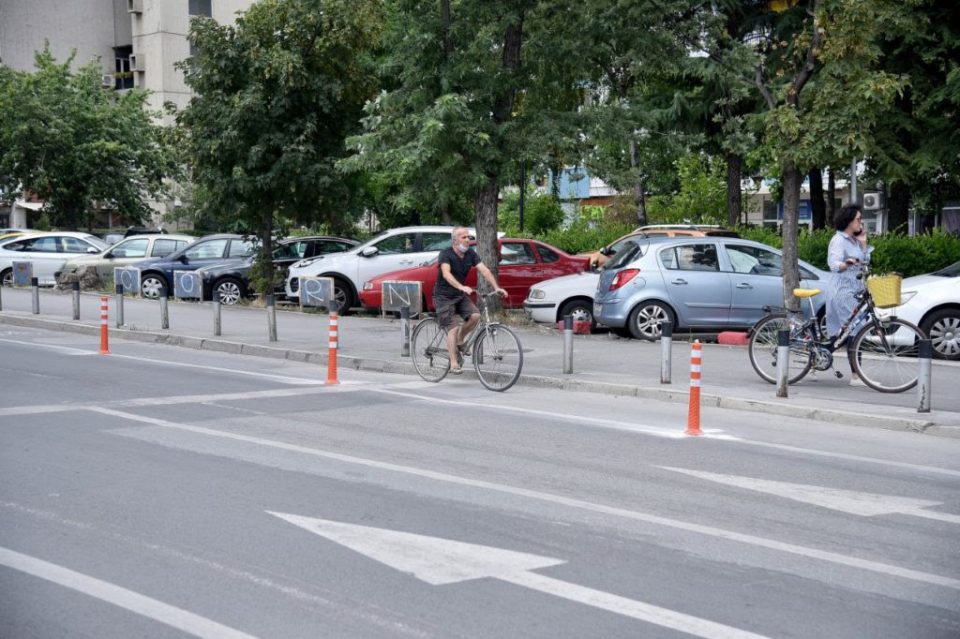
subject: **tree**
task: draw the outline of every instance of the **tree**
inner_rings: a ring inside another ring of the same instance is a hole
[[[272,290],[272,235],[279,217],[310,223],[322,219],[334,230],[350,228],[352,221],[346,213],[354,185],[334,168],[345,153],[344,138],[357,131],[364,102],[376,92],[369,53],[377,44],[383,21],[379,0],[264,0],[254,4],[231,26],[222,26],[209,19],[194,19],[189,35],[199,55],[181,64],[187,83],[197,94],[177,119],[184,130],[186,148],[197,187],[199,212],[235,219],[256,230],[262,242],[257,280],[266,294]]]
[[[734,43],[721,31],[713,40],[728,64],[739,65],[745,81],[749,81],[762,98],[767,109],[755,119],[762,128],[765,155],[780,174],[784,199],[783,245],[784,259],[784,304],[789,310],[799,310],[798,300],[791,294],[799,282],[797,247],[799,197],[802,175],[810,168],[863,156],[873,128],[890,107],[894,97],[904,87],[904,79],[879,68],[879,41],[883,30],[902,21],[898,1],[877,0],[867,3],[856,0],[791,0],[780,3],[754,24],[754,35],[748,43]]]
[[[35,55],[35,73],[19,72],[0,66],[0,177],[4,190],[11,194],[29,192],[44,200],[44,210],[54,226],[70,229],[93,226],[93,204],[98,203],[117,209],[123,216],[139,222],[150,215],[149,199],[159,197],[165,192],[165,180],[178,175],[176,158],[166,141],[167,130],[151,121],[152,114],[145,109],[147,93],[136,89],[120,94],[102,86],[101,65],[95,60],[72,72],[73,58],[59,64],[46,47]]]

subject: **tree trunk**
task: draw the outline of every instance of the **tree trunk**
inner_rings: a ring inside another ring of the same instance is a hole
[[[742,194],[741,190],[742,174],[742,157],[734,153],[726,153],[727,183],[727,226],[732,229],[740,223],[742,208]]]
[[[482,262],[496,275],[498,275],[497,209],[499,189],[497,177],[493,175],[487,174],[488,182],[476,193],[475,206],[475,225],[477,233],[477,250]],[[488,293],[490,289],[483,278],[478,276],[478,291]],[[491,310],[499,310],[499,300],[495,298],[490,298]]]
[[[261,247],[259,260],[260,278],[260,283],[261,288],[258,292],[264,301],[267,295],[273,294],[274,284],[274,271],[272,261],[272,249],[273,213],[270,207],[264,207],[264,211],[260,214],[259,226],[258,230],[261,242]]]
[[[810,196],[812,219],[812,229],[818,229],[825,228],[826,222],[826,205],[824,200],[822,172],[820,168],[812,168],[809,173],[810,192]]]
[[[900,230],[906,232],[908,227],[909,209],[911,197],[911,191],[909,185],[901,181],[892,182],[890,189],[888,205],[888,222],[887,227],[888,231],[895,231]]]
[[[644,189],[642,180],[639,176],[639,166],[638,154],[635,140],[631,138],[629,142],[630,157],[631,167],[637,175],[636,181],[633,189],[634,193],[634,203],[636,210],[637,221],[639,226],[643,226],[648,223],[646,210]]]
[[[450,8],[450,0],[440,0],[440,10],[443,36],[444,52],[444,57],[448,62],[452,56],[453,50],[453,45],[450,36],[451,17]]]
[[[450,206],[449,204],[445,204],[441,207],[440,211],[441,225],[450,225],[453,223],[451,221]]]
[[[799,273],[796,267],[798,263],[797,244],[799,201],[801,182],[801,174],[798,168],[793,164],[788,162],[783,166],[783,179],[784,217],[782,229],[783,249],[783,291],[784,305],[789,311],[796,312],[800,310],[799,300],[793,295],[792,291],[799,286]]]
[[[835,176],[833,168],[828,168],[828,183],[826,195],[826,210],[825,214],[826,218],[826,226],[832,229],[836,212],[835,207]]]

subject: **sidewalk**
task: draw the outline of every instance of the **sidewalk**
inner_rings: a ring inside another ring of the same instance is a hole
[[[919,402],[916,389],[899,394],[886,394],[848,385],[849,371],[845,359],[839,357],[836,368],[845,374],[839,381],[831,371],[810,376],[789,389],[789,398],[776,398],[775,387],[761,380],[751,368],[745,346],[703,345],[702,405],[813,419],[819,421],[922,432],[960,438],[960,363],[933,360],[931,413],[917,413]],[[612,334],[574,335],[573,374],[563,374],[563,333],[543,325],[516,328],[524,349],[523,373],[516,389],[546,387],[641,397],[683,403],[688,401],[690,344],[678,338],[673,341],[671,384],[660,384],[661,344],[618,338]],[[169,301],[169,330],[161,330],[160,303],[131,297],[124,300],[124,327],[115,329],[115,298],[110,296],[110,337],[305,362],[327,364],[329,316],[279,308],[277,312],[277,342],[269,342],[267,314],[262,307],[222,307],[222,336],[213,336],[213,304]],[[338,368],[416,375],[409,357],[401,357],[401,323],[398,319],[351,315],[340,318]],[[81,320],[73,321],[72,293],[40,290],[40,314],[33,315],[30,289],[3,288],[0,323],[90,334],[92,347],[98,346],[100,295],[81,293]]]

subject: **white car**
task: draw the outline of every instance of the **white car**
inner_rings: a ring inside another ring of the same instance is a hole
[[[291,299],[299,298],[300,277],[332,277],[334,281],[334,293],[338,308],[344,314],[358,303],[358,294],[365,282],[387,272],[420,265],[434,258],[440,250],[452,246],[452,226],[416,226],[398,228],[385,231],[368,241],[347,251],[327,254],[298,261],[291,266],[285,287],[285,295]],[[476,233],[471,229],[471,238]]]
[[[532,319],[539,323],[554,324],[562,320],[567,315],[571,315],[574,321],[589,321],[592,329],[596,327],[596,321],[593,315],[593,302],[600,276],[598,271],[585,271],[579,273],[546,280],[531,287],[527,297],[523,304],[525,310]]]
[[[895,316],[913,323],[920,327],[931,340],[935,357],[955,361],[960,360],[960,261],[933,273],[903,279],[901,290],[901,306],[885,309],[877,309],[880,316]]]
[[[125,267],[142,260],[153,257],[164,257],[188,245],[197,239],[193,236],[174,234],[145,234],[131,236],[120,240],[103,252],[93,255],[86,255],[69,259],[64,265],[58,276],[75,273],[82,268],[95,268],[100,279],[113,278],[115,267]]]
[[[0,285],[9,286],[13,284],[13,262],[32,262],[32,275],[37,278],[39,285],[52,285],[56,283],[55,274],[61,270],[65,262],[74,257],[90,254],[98,254],[109,247],[99,238],[88,233],[76,232],[45,232],[19,236],[0,241]]]

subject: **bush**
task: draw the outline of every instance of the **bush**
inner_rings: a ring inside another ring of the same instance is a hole
[[[557,247],[571,254],[590,252],[594,251],[610,243],[625,234],[633,230],[633,226],[623,225],[594,225],[591,220],[579,219],[566,229],[556,229],[547,233],[536,236],[540,240]]]
[[[524,230],[522,234],[527,236],[546,233],[560,226],[564,218],[564,212],[558,200],[549,194],[528,193],[525,199],[524,214]],[[510,236],[516,237],[521,235],[519,228],[519,193],[512,193],[506,196],[498,208],[498,227]]]

